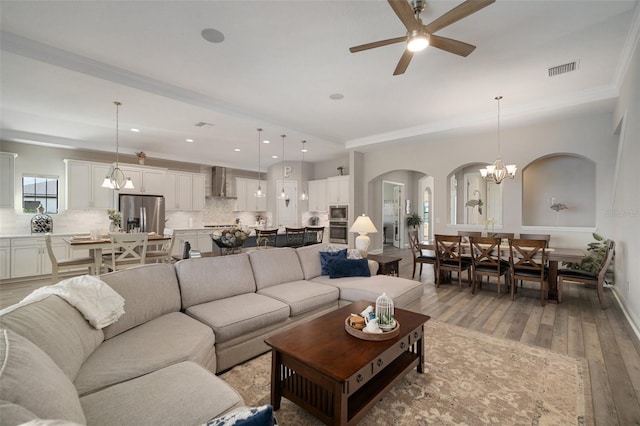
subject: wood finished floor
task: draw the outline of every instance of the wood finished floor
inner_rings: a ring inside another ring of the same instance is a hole
[[[640,345],[610,289],[605,291],[608,310],[600,310],[596,291],[576,285],[565,286],[562,304],[550,303],[543,307],[539,303],[539,291],[533,288],[524,288],[513,303],[508,295],[497,296],[495,285],[487,285],[475,295],[463,284],[463,290],[459,292],[457,284],[442,284],[438,290],[433,284],[433,269],[425,265],[422,276],[414,278],[424,283],[424,296],[409,308],[429,315],[434,319],[495,336],[549,349],[572,357],[588,359],[591,381],[596,425],[640,425]],[[47,279],[26,282],[2,284],[0,288],[0,308],[16,303],[34,289],[50,283]],[[385,247],[384,254],[401,256],[400,277],[411,279],[413,265],[410,250]]]

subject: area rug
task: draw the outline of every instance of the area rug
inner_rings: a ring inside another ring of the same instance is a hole
[[[382,398],[359,424],[364,425],[484,425],[488,424],[513,425],[594,425],[589,372],[586,360],[572,358],[544,349],[486,335],[482,333],[432,320],[425,324],[425,374],[418,374],[414,369]],[[247,406],[270,404],[270,382],[271,354],[269,353],[237,366],[220,376],[241,393]],[[293,403],[283,397],[281,407],[276,413],[280,425],[320,425],[321,422]]]

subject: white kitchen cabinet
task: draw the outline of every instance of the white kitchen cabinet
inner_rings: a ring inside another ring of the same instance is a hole
[[[64,160],[66,168],[66,210],[91,209],[106,209],[113,208],[114,204],[114,190],[100,187],[105,178],[111,174],[112,168],[111,164],[89,162],[74,160]]]
[[[10,252],[10,274],[11,278],[16,278],[49,274],[51,273],[51,264],[46,247],[44,236],[43,237],[19,238],[12,238]],[[52,246],[55,256],[59,259],[68,258],[69,249],[67,244],[62,239],[62,237],[52,237]]]
[[[11,277],[10,270],[10,239],[6,238],[2,238],[4,239],[0,239],[0,279],[7,279]]]
[[[327,180],[323,179],[323,180],[308,181],[309,209],[310,212],[323,212],[327,211]]]
[[[15,159],[18,154],[0,152],[0,208],[14,208],[15,182]]]
[[[327,202],[329,205],[336,204],[349,204],[349,176],[336,176],[327,178]]]
[[[206,175],[193,173],[168,171],[166,174],[165,186],[165,210],[202,211],[205,207],[205,181]]]
[[[120,165],[121,170],[122,170],[127,178],[130,178],[134,186],[134,189],[125,189],[123,188],[118,191],[122,194],[135,194],[158,195],[164,195],[165,187],[165,178],[167,170],[162,168],[140,167]]]
[[[237,197],[235,211],[261,212],[267,210],[267,197],[255,197],[254,195],[259,185],[263,192],[266,191],[267,185],[266,181],[262,180],[243,178],[236,178],[236,195]]]

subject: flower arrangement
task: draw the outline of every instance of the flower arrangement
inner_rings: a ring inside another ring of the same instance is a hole
[[[107,212],[108,213],[108,217],[114,225],[119,227],[121,225],[122,217],[122,213],[114,209],[108,209]]]
[[[232,229],[219,230],[215,230],[211,235],[212,239],[219,247],[224,248],[230,248],[239,247],[243,245],[249,234],[250,233],[240,228],[230,228]]]
[[[146,154],[142,151],[138,152],[136,152],[136,156],[140,159],[144,159],[146,158]]]

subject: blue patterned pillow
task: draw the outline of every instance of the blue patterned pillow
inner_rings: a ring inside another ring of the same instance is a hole
[[[352,277],[357,276],[368,277],[370,276],[370,272],[367,259],[331,259],[328,264],[329,274],[331,279],[335,278]]]
[[[273,414],[273,410],[271,404],[258,407],[251,407],[230,413],[226,415],[209,421],[205,426],[274,426],[278,424]]]
[[[321,275],[329,275],[328,262],[332,259],[346,259],[347,255],[347,249],[343,249],[338,251],[332,252],[319,252],[321,260]]]

